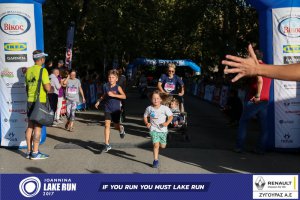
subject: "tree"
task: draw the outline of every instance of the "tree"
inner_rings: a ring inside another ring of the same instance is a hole
[[[45,35],[45,46],[47,50],[54,59],[63,58],[65,53],[66,32],[71,21],[76,21],[76,28],[73,58],[79,67],[87,65],[102,70],[105,60],[110,67],[115,56],[117,56],[120,63],[127,63],[138,57],[174,59],[191,59],[202,65],[205,73],[209,75],[213,73],[207,68],[212,67],[221,67],[220,62],[226,53],[230,51],[242,54],[247,42],[258,42],[258,29],[256,12],[243,0],[125,0],[121,1],[113,0],[82,0],[66,1],[52,0],[46,2],[44,7]]]

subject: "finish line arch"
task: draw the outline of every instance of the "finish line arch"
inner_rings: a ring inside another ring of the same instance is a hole
[[[246,0],[259,12],[259,15],[260,49],[264,52],[264,59],[265,63],[277,65],[281,65],[299,62],[300,36],[300,1],[290,0]],[[296,82],[288,81],[274,80],[271,86],[270,93],[269,122],[270,138],[270,146],[274,148],[287,149],[293,149],[300,148],[300,111],[298,102],[300,102],[300,85]]]
[[[166,66],[170,63],[174,63],[177,66],[185,66],[190,68],[194,71],[196,75],[200,75],[201,73],[201,67],[196,64],[191,60],[186,60],[188,59],[182,60],[172,60],[156,59],[138,58],[137,59],[127,66],[127,75],[131,76],[131,75],[135,74],[136,70],[139,65],[143,65],[158,66]]]
[[[32,52],[37,49],[44,50],[43,23],[42,5],[46,0],[0,0],[0,75],[0,102],[1,106],[0,111],[0,122],[1,126],[0,130],[1,140],[1,146],[10,147],[25,147],[26,145],[25,134],[24,133],[27,128],[28,119],[27,116],[27,96],[25,86],[25,69],[33,65]],[[41,135],[41,144],[46,140],[46,127],[43,127]],[[10,28],[12,27],[20,27],[18,28]]]

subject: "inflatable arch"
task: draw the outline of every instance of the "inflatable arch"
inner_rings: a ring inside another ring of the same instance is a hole
[[[200,66],[199,66],[192,61],[190,60],[171,60],[153,59],[141,58],[137,58],[134,62],[128,65],[127,68],[127,75],[131,76],[135,71],[138,65],[142,65],[161,66],[167,66],[168,63],[173,63],[177,66],[185,66],[189,67],[194,71],[196,75],[200,75],[201,74],[201,70]]]
[[[269,64],[281,65],[291,63],[300,62],[300,1],[292,0],[246,0],[259,12],[259,15],[260,49],[264,52],[264,61]],[[274,80],[270,92],[269,126],[270,134],[270,147],[282,149],[293,149],[300,148],[300,111],[299,107],[300,103],[299,85],[297,82]]]
[[[43,25],[42,5],[46,0],[0,0],[0,85],[0,109],[1,127],[0,131],[1,137],[1,146],[12,147],[26,147],[25,135],[24,133],[27,128],[27,98],[25,86],[25,69],[33,65],[32,52],[37,49],[44,50]],[[41,144],[46,140],[46,129],[44,126],[43,128],[41,136]]]

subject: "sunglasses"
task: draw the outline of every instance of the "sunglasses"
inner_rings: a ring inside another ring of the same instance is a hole
[[[167,72],[174,73],[175,73],[175,71],[170,70]]]

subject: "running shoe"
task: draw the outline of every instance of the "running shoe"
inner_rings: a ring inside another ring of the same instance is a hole
[[[113,148],[108,144],[105,144],[105,146],[103,150],[105,152],[107,152]]]
[[[30,159],[32,154],[32,152],[30,150],[28,153],[28,150],[25,154],[25,158],[28,159]]]
[[[59,123],[56,121],[54,121],[52,125],[52,127],[57,127]]]
[[[153,163],[153,168],[158,168],[159,166],[159,161],[158,160],[154,160]]]
[[[33,153],[31,154],[31,158],[29,159],[34,160],[40,160],[49,158],[49,155],[41,153],[42,152],[36,152],[38,153]]]
[[[125,132],[124,126],[122,125],[120,125],[120,138],[123,139],[124,139],[126,133]]]
[[[63,124],[64,122],[60,120],[56,120],[57,123],[59,124]]]

